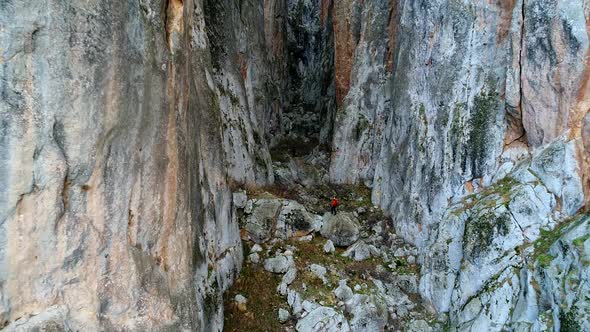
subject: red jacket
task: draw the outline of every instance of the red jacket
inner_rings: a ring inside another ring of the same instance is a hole
[[[334,198],[332,201],[332,204],[331,202],[332,207],[337,207],[339,204],[338,200]]]

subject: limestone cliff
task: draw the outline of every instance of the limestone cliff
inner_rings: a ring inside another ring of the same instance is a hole
[[[229,190],[224,149],[221,105],[213,78],[214,65],[206,32],[203,5],[200,0],[171,1],[3,2],[0,6],[0,93],[0,325],[10,330],[28,330],[41,327],[56,330],[218,330],[222,324],[221,292],[229,285],[241,266],[242,252]]]
[[[515,303],[519,290],[512,288],[513,301],[502,308],[490,308],[489,304],[499,299],[487,287],[503,273],[502,281],[514,278],[521,281],[520,296],[533,282],[545,287],[544,280],[531,281],[532,272],[523,270],[523,263],[534,258],[528,254],[516,255],[513,250],[545,240],[544,234],[567,223],[588,201],[588,64],[590,4],[586,1],[558,1],[524,0],[483,2],[465,1],[362,1],[348,0],[335,5],[336,75],[338,103],[330,175],[336,182],[365,182],[373,187],[373,201],[391,214],[397,230],[404,238],[422,249],[423,275],[420,290],[436,312],[450,312],[453,326],[462,330],[499,330],[523,324],[540,328],[539,312],[527,312],[525,319],[506,309],[527,306]],[[477,202],[504,182],[515,183],[483,205]],[[487,310],[474,309],[466,315],[467,306],[477,300]],[[546,307],[546,301],[534,299],[526,305]],[[571,315],[576,321],[588,314],[573,310]],[[564,310],[554,309],[552,321],[558,321]],[[578,262],[577,268],[587,272],[587,265]]]
[[[222,293],[232,284],[242,264],[242,247],[230,188],[273,185],[274,177],[309,187],[328,178],[337,183],[363,183],[372,188],[372,201],[392,217],[396,233],[415,248],[421,271],[415,290],[425,308],[454,330],[541,330],[588,329],[588,218],[581,215],[590,200],[590,94],[589,84],[590,0],[254,0],[27,1],[0,0],[0,326],[10,330],[220,330],[223,325]],[[289,145],[316,141],[332,146],[329,175],[306,176],[293,159],[273,169],[269,147],[282,146],[288,155]]]

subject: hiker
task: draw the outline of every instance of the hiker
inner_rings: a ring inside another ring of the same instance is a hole
[[[337,207],[339,204],[339,202],[337,198],[335,196],[332,200],[331,205],[331,213],[334,215],[338,214],[337,213]]]

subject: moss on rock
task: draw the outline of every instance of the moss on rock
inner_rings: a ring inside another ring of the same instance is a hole
[[[491,127],[498,111],[498,106],[496,94],[490,93],[487,94],[483,93],[475,98],[474,104],[469,122],[470,131],[468,145],[470,150],[468,152],[471,162],[471,168],[473,176],[477,178],[483,176],[483,172],[487,157],[489,148],[490,127]]]
[[[507,236],[509,229],[509,225],[512,219],[506,211],[498,215],[493,211],[487,211],[480,215],[473,215],[469,216],[466,222],[464,238],[465,253],[467,257],[477,258],[488,249],[496,236]]]

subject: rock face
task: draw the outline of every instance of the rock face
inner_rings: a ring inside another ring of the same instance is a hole
[[[275,96],[267,56],[263,2],[250,2],[239,8],[236,1],[142,1],[90,1],[74,3],[4,2],[0,6],[0,94],[0,326],[10,329],[137,330],[221,330],[223,322],[221,294],[229,286],[241,266],[242,252],[227,174],[241,182],[265,183],[273,180],[264,136],[271,130],[260,125],[270,123]]]
[[[274,171],[268,148],[289,137],[294,143],[315,141],[331,144],[330,180],[339,183],[364,183],[372,187],[372,202],[391,215],[398,235],[419,249],[381,249],[360,241],[346,253],[357,260],[380,256],[407,257],[408,264],[421,263],[421,276],[398,286],[413,294],[419,292],[431,312],[448,314],[450,327],[460,330],[589,330],[588,217],[578,215],[590,201],[590,67],[588,63],[590,7],[588,0],[417,1],[339,0],[148,0],[136,1],[90,0],[83,2],[2,1],[0,9],[0,328],[15,330],[182,330],[217,331],[223,328],[222,295],[236,277],[243,260],[236,215],[244,210],[246,233],[256,242],[300,236],[319,230],[337,246],[351,246],[361,237],[359,224],[349,212],[320,219],[295,201],[267,200],[256,206],[241,193],[232,194],[229,187],[271,185],[276,175],[281,184],[301,183],[307,188],[326,181],[325,172],[312,174],[292,160]],[[352,321],[327,305],[312,307],[284,286],[294,317],[307,312],[297,323],[298,330],[383,329],[384,305],[365,295],[347,300]],[[267,267],[282,274],[293,268],[291,255],[281,255]],[[386,298],[388,308],[411,301],[394,290]],[[428,330],[427,321],[415,319],[410,330]],[[405,305],[394,313],[407,318],[413,307]],[[262,262],[256,252],[249,259]]]
[[[351,330],[344,316],[333,309],[329,307],[318,307],[310,312],[310,313],[298,322],[296,326],[296,330],[301,332],[308,331],[321,332],[319,331],[332,332],[347,332]]]
[[[494,330],[524,324],[540,326],[539,312],[529,312],[546,301],[529,296],[524,304],[518,294],[529,292],[535,282],[544,287],[549,287],[542,278],[535,280],[530,277],[533,273],[527,264],[539,259],[545,263],[549,259],[545,250],[555,241],[563,244],[569,235],[562,235],[558,223],[568,216],[562,225],[569,225],[572,216],[582,205],[584,199],[579,178],[570,176],[576,173],[575,169],[568,169],[568,163],[575,153],[573,142],[556,141],[545,149],[534,154],[531,159],[520,164],[508,175],[480,193],[470,196],[448,210],[445,217],[432,235],[433,244],[427,248],[420,287],[424,297],[430,299],[433,306],[440,311],[450,311],[452,322],[456,319],[459,327],[464,328],[469,325],[473,329]],[[523,306],[529,310],[523,318],[516,313],[510,313],[510,309]],[[478,307],[494,301],[507,303],[481,311]],[[584,264],[569,262],[568,268],[585,270]],[[559,168],[560,173],[551,173]],[[585,317],[586,313],[580,313],[580,317]],[[573,223],[579,223],[575,217]],[[578,289],[583,293],[588,290]]]
[[[333,8],[333,0],[287,0],[288,6],[287,63],[288,78],[287,85],[288,92],[286,109],[281,119],[281,129],[284,136],[295,138],[315,138],[327,143],[331,139],[335,109],[334,62]]]
[[[420,248],[419,260],[423,262],[421,292],[436,312],[449,312],[454,326],[464,330],[488,330],[546,326],[552,328],[568,317],[580,321],[585,317],[581,310],[553,309],[549,314],[524,310],[528,306],[546,309],[545,297],[532,298],[531,284],[547,285],[544,280],[532,280],[533,271],[524,268],[535,256],[518,254],[525,247],[546,240],[545,235],[567,224],[588,201],[588,110],[590,102],[587,59],[590,29],[587,24],[590,12],[587,0],[564,1],[522,0],[485,2],[463,1],[366,1],[346,0],[334,4],[335,73],[338,108],[332,145],[331,180],[342,183],[365,183],[373,187],[373,202],[391,214],[398,234]],[[506,284],[519,285],[519,290],[507,288]],[[527,298],[526,306],[515,294]],[[498,308],[494,303],[508,303]],[[575,267],[584,270],[584,263]]]
[[[296,201],[270,198],[248,200],[244,211],[245,215],[242,225],[250,239],[257,243],[263,243],[274,237],[286,240],[292,237],[306,235],[321,228],[322,220],[320,216],[311,214],[305,207]]]
[[[332,162],[330,168],[331,179],[338,182],[372,181],[383,141],[385,123],[391,109],[392,81],[392,44],[397,36],[392,35],[395,23],[397,1],[368,1],[347,0],[335,2],[335,20],[336,83],[337,101],[339,109],[336,116],[334,129]]]
[[[262,1],[250,1],[243,4],[234,0],[204,0],[207,37],[211,46],[211,56],[213,69],[208,78],[214,86],[215,97],[211,102],[220,109],[223,126],[223,144],[225,148],[230,175],[237,181],[248,184],[261,184],[273,182],[273,176],[267,144],[266,136],[273,131],[277,120],[273,117],[273,107],[277,112],[275,100],[280,98],[280,82],[273,79],[273,68],[270,61],[272,53],[266,48],[267,44],[264,18],[265,8]]]
[[[416,243],[424,243],[428,237],[424,226],[438,222],[449,201],[466,193],[466,186],[488,185],[501,163],[500,157],[504,150],[524,144],[532,149],[551,142],[569,131],[568,139],[578,140],[587,106],[586,54],[588,47],[587,19],[589,10],[584,1],[504,1],[489,3],[434,1],[425,6],[409,3],[348,0],[335,4],[336,78],[340,109],[336,118],[331,171],[332,179],[339,182],[366,182],[374,185],[374,201],[392,213],[402,234]]]

